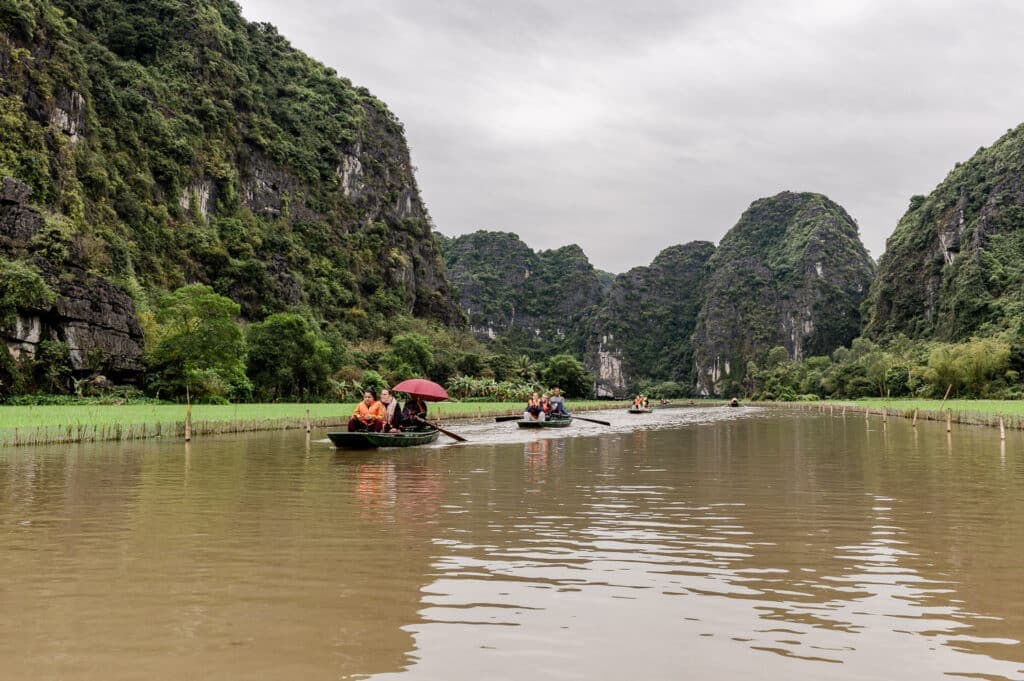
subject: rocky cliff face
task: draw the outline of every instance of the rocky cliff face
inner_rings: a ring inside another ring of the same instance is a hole
[[[98,371],[116,378],[130,377],[142,369],[143,335],[131,297],[109,282],[85,269],[81,242],[71,242],[60,268],[33,248],[39,244],[38,236],[45,226],[45,217],[29,205],[31,188],[10,178],[3,178],[0,187],[0,257],[28,261],[41,271],[46,282],[56,294],[55,304],[44,309],[23,309],[12,323],[0,329],[0,335],[10,353],[17,357],[24,353],[34,357],[40,343],[49,339],[68,344],[74,369],[81,372]]]
[[[944,340],[963,340],[975,334],[1017,328],[1024,319],[1024,270],[1021,266],[1024,242],[1024,125],[1009,132],[989,148],[979,150],[967,163],[959,164],[930,195],[913,197],[909,208],[888,240],[871,293],[865,334],[881,340],[900,333],[912,338],[936,338]]]
[[[679,382],[688,386],[694,382],[691,338],[699,309],[707,263],[716,249],[710,242],[694,242],[665,249],[655,257],[650,266],[638,267],[615,277],[595,323],[589,362],[597,377],[598,395],[621,395],[631,383],[642,379]]]
[[[861,322],[859,308],[867,293],[874,267],[859,238],[856,224],[841,207],[820,194],[786,192],[754,202],[725,237],[708,263],[709,273],[704,285],[703,300],[694,335],[694,351],[697,386],[702,394],[733,393],[745,376],[747,361],[759,362],[771,347],[784,346],[792,359],[831,353],[836,347],[847,344],[859,333]]]
[[[451,239],[443,239],[445,259],[461,306],[477,336],[497,352],[529,355],[537,359],[565,351],[578,355],[595,375],[598,396],[622,395],[634,382],[673,381],[691,385],[693,379],[691,338],[698,310],[707,261],[715,247],[706,241],[667,248],[649,265],[615,276],[595,270],[581,249],[574,245],[548,251],[534,252],[513,233],[481,231]]]
[[[476,335],[499,351],[539,358],[560,352],[571,352],[581,356],[587,343],[584,333],[584,320],[602,299],[602,279],[578,246],[572,245],[553,250],[534,252],[513,233],[480,231],[442,241],[446,263],[451,280],[458,292],[458,301]]]
[[[80,261],[63,274],[80,288],[93,290],[99,277],[152,304],[164,293],[187,283],[204,282],[241,303],[244,317],[255,320],[277,311],[300,308],[347,336],[379,334],[391,316],[412,314],[458,325],[463,319],[451,296],[428,216],[419,194],[401,124],[377,98],[293,49],[270,25],[247,23],[230,0],[82,0],[26,0],[0,9],[0,176],[15,177],[33,190],[34,209],[20,200],[6,203],[4,230],[15,239],[27,237],[34,217],[23,217],[36,209],[63,218],[52,222],[64,241],[79,244]],[[124,359],[125,367],[137,364],[130,352]],[[111,297],[111,308],[130,308]]]

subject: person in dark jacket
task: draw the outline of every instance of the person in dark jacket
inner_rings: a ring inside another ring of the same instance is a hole
[[[408,429],[413,429],[425,425],[419,420],[426,420],[427,416],[427,408],[425,402],[420,398],[412,395],[406,403],[401,415],[403,426]]]

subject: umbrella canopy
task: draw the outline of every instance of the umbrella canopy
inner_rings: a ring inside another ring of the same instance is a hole
[[[403,392],[420,398],[426,401],[441,401],[450,399],[445,389],[437,383],[424,379],[417,379],[404,380],[390,389],[394,392]]]

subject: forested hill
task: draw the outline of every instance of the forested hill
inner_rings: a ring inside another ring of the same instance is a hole
[[[136,369],[143,339],[135,313],[144,313],[160,296],[187,283],[205,283],[239,303],[243,318],[254,322],[281,310],[297,310],[340,338],[386,336],[395,317],[412,315],[461,324],[413,175],[401,122],[373,95],[292,48],[270,25],[246,22],[231,0],[14,0],[0,3],[0,177],[8,177],[0,204],[0,267],[41,275],[56,296],[24,300],[14,316],[0,309],[0,335],[26,348],[49,335],[68,343],[79,366],[92,350],[133,355],[120,369]]]
[[[989,148],[981,148],[969,161],[957,165],[929,196],[912,196],[908,210],[888,241],[871,294],[866,335],[884,341],[900,333],[914,339],[965,340],[973,335],[991,336],[1005,330],[1017,330],[1024,322],[1024,125],[1009,131]]]
[[[582,358],[594,377],[599,394],[620,394],[639,383],[674,382],[678,392],[687,392],[693,380],[691,336],[698,309],[706,263],[715,248],[711,243],[699,242],[667,248],[649,265],[615,276],[595,269],[579,246],[571,245],[552,250],[534,251],[511,232],[479,231],[450,239],[440,237],[450,277],[474,333],[494,351],[513,356],[525,355],[537,359],[566,351]]]
[[[536,252],[520,240],[518,236],[508,232],[478,231],[451,239],[440,237],[448,272],[471,328],[478,337],[489,342],[495,351],[515,355],[524,354],[536,360],[554,354],[569,352],[581,357],[588,345],[585,322],[603,299],[607,276],[595,269],[578,245]]]
[[[789,358],[799,361],[813,355],[827,355],[858,337],[861,328],[860,305],[867,295],[875,267],[860,240],[857,225],[842,207],[820,194],[785,192],[753,202],[723,239],[708,264],[710,270],[704,288],[704,299],[694,332],[694,351],[699,390],[709,394],[740,394],[745,376],[752,371],[747,363],[762,361],[772,348],[784,347]]]

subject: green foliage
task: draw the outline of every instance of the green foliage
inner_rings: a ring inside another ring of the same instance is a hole
[[[235,319],[239,313],[238,304],[216,293],[208,285],[192,284],[181,288],[161,300],[156,312],[158,335],[157,346],[150,351],[149,360],[152,389],[165,396],[182,396],[187,393],[197,400],[213,398],[244,398],[249,394],[251,386],[245,374],[245,343],[242,332]]]
[[[909,208],[888,240],[868,301],[865,335],[884,342],[899,332],[917,340],[965,341],[973,336],[993,336],[1015,327],[1024,317],[1024,263],[1020,255],[1024,246],[1024,206],[1019,189],[1022,173],[1021,159],[1024,154],[1024,125],[1010,131],[988,148],[981,149],[965,163],[958,164],[928,196],[912,196]]]
[[[449,276],[458,291],[459,304],[469,311],[469,324],[481,336],[495,336],[489,342],[490,349],[497,353],[515,356],[524,355],[535,361],[566,351],[583,354],[589,341],[588,323],[603,295],[602,280],[581,249],[574,245],[546,251],[534,252],[513,233],[480,231],[452,239],[440,239]]]
[[[710,260],[704,300],[694,334],[698,382],[705,391],[726,394],[722,376],[733,383],[733,389],[750,386],[745,373],[748,360],[760,361],[771,348],[785,345],[789,355],[823,355],[854,340],[860,330],[860,308],[873,275],[874,265],[859,239],[857,225],[842,207],[820,194],[784,192],[772,197],[755,201],[723,239]],[[800,386],[783,380],[768,390],[777,397],[801,394]],[[778,355],[765,370],[773,373],[784,358]]]
[[[0,83],[0,175],[12,175],[33,187],[32,201],[48,214],[46,227],[27,246],[32,254],[60,266],[79,250],[86,268],[114,281],[134,281],[140,305],[190,282],[201,282],[240,304],[242,317],[257,322],[276,312],[295,311],[316,321],[327,333],[346,338],[389,336],[397,318],[416,314],[451,324],[460,321],[441,275],[441,261],[416,191],[401,125],[379,100],[293,48],[272,26],[245,22],[236,3],[225,0],[113,0],[0,0],[0,63],[6,65]],[[53,112],[63,112],[61,124],[51,123]],[[342,186],[342,168],[350,168],[346,186]]]
[[[19,310],[42,310],[50,307],[55,299],[55,294],[45,282],[37,269],[33,266],[20,261],[10,261],[0,257],[0,326],[5,326],[13,322],[17,316]]]
[[[387,383],[383,377],[376,371],[372,370],[368,370],[362,373],[361,386],[361,391],[371,390],[379,397],[380,393],[383,388],[387,387]]]
[[[304,317],[291,313],[277,313],[262,322],[250,325],[245,334],[248,357],[247,374],[252,383],[254,396],[262,401],[315,399],[330,395],[332,390],[329,378],[336,366],[337,358],[328,343],[321,338],[316,328]]]
[[[492,378],[476,378],[464,376],[452,378],[446,385],[446,389],[450,396],[461,400],[486,399],[500,402],[515,401],[526,401],[532,392],[538,390],[538,386],[531,383],[525,383],[510,381],[496,381]]]
[[[40,391],[55,394],[69,393],[73,388],[72,380],[73,369],[69,345],[63,342],[51,340],[44,340],[39,344],[32,362],[32,377],[35,391]]]
[[[407,333],[395,336],[392,340],[392,348],[391,352],[397,362],[405,365],[410,371],[412,375],[421,376],[427,375],[434,364],[434,353],[429,339],[422,335],[414,333]]]
[[[559,386],[566,397],[579,398],[592,398],[594,380],[592,375],[588,372],[580,361],[570,355],[562,354],[549,358],[542,368],[541,374],[545,385],[552,387]]]
[[[707,262],[714,252],[714,246],[708,242],[694,242],[668,248],[659,253],[649,267],[637,267],[613,279],[605,303],[593,319],[591,335],[605,340],[606,349],[618,350],[622,358],[623,371],[636,385],[665,381],[674,381],[690,385],[694,383],[692,338],[697,315],[702,301],[702,290],[707,272]]]

